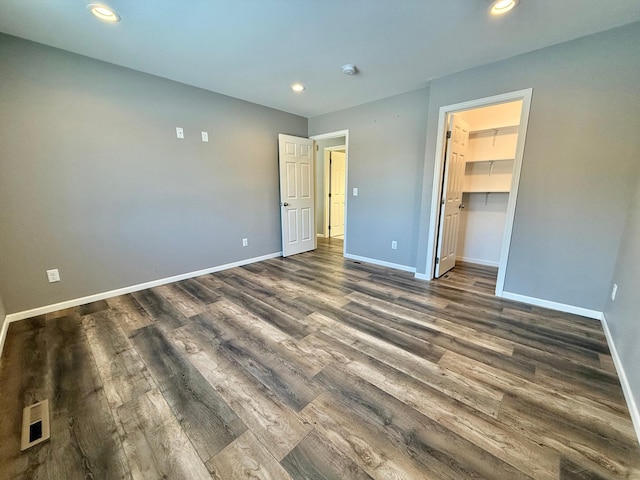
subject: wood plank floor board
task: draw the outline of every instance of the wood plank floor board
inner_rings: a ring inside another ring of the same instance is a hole
[[[162,297],[184,316],[188,318],[201,313],[205,310],[206,305],[199,301],[197,301],[185,291],[179,287],[177,283],[172,284],[162,285],[152,289],[152,292]]]
[[[245,480],[249,478],[264,480],[293,480],[287,472],[273,457],[255,436],[250,432],[246,432],[208,462],[208,468],[212,473],[212,477],[217,480]]]
[[[492,295],[495,293],[498,268],[470,263],[468,262],[456,261],[455,267],[436,280],[437,284],[460,289]]]
[[[436,461],[455,471],[466,472],[465,475],[471,478],[493,478],[528,479],[532,478],[438,422],[407,406],[405,403],[376,386],[336,365],[332,365],[317,376],[319,380],[333,396],[339,399],[340,406],[358,416],[361,422],[365,422],[373,425],[398,446],[408,451],[411,457],[420,462],[427,468]]]
[[[89,303],[78,307],[78,315],[83,316],[106,310],[110,308],[108,303],[104,300],[100,300],[100,301]]]
[[[363,312],[370,315],[375,315],[377,319],[383,314],[393,322],[397,323],[399,327],[416,325],[421,328],[465,339],[481,347],[511,356],[516,342],[509,340],[501,339],[493,335],[487,334],[480,329],[462,326],[454,322],[448,321],[433,315],[421,313],[386,301],[357,293],[353,293],[348,296],[352,303],[345,305],[345,309],[354,313]]]
[[[154,324],[167,331],[177,328],[187,323],[187,317],[179,311],[177,307],[173,305],[166,299],[151,289],[131,293],[132,297],[144,308],[149,317],[153,319]]]
[[[336,308],[321,301],[316,297],[303,297],[302,300],[306,303],[316,307],[316,311],[329,318],[340,323],[347,325],[375,337],[386,341],[411,353],[419,355],[432,361],[437,362],[445,351],[442,347],[418,339],[406,333],[382,324],[377,321],[340,309]]]
[[[182,356],[165,336],[160,329],[150,325],[135,332],[131,339],[141,357],[151,372],[162,394],[187,435],[194,445],[200,456],[205,462],[224,448],[245,431],[246,426],[188,360]]]
[[[556,468],[560,457],[553,454],[553,450],[542,448],[520,433],[506,428],[492,417],[469,407],[454,399],[441,394],[435,389],[373,359],[364,362],[356,361],[345,364],[344,369],[377,387],[383,389],[402,402],[461,436],[533,478],[557,478],[558,474]]]
[[[526,377],[534,377],[534,366],[525,361],[515,359],[508,353],[497,352],[492,349],[487,349],[481,340],[471,336],[460,337],[442,332],[445,328],[432,328],[412,322],[408,322],[383,312],[350,303],[344,308],[351,312],[356,313],[361,318],[374,317],[378,323],[387,327],[386,331],[392,329],[410,337],[418,339],[424,344],[429,344],[438,347],[440,351],[453,351],[477,360]]]
[[[121,425],[123,449],[128,459],[133,479],[184,479],[203,480],[211,478],[206,466],[198,455],[184,429],[173,413],[160,391],[154,389],[117,408],[115,415]]]
[[[373,478],[360,468],[356,462],[334,449],[317,431],[313,430],[280,462],[292,478],[303,480],[341,480],[345,479],[362,480],[373,480]]]
[[[458,469],[453,476],[451,469],[446,467],[433,457],[429,457],[430,463],[425,465],[406,455],[404,445],[399,445],[390,440],[378,429],[369,424],[361,422],[359,418],[346,409],[331,395],[324,394],[306,407],[301,414],[314,428],[322,438],[327,440],[334,450],[345,453],[364,471],[374,479],[438,479],[447,478],[451,480],[465,478]]]
[[[207,305],[219,300],[220,296],[216,291],[200,283],[194,279],[187,279],[176,283],[177,287],[183,290],[187,293],[197,302]]]
[[[109,298],[107,301],[112,311],[118,315],[120,325],[127,335],[138,329],[152,324],[153,321],[146,311],[137,301],[132,295],[127,294],[121,296]]]
[[[450,303],[440,314],[444,319],[480,329],[487,328],[495,335],[505,339],[516,341],[521,345],[526,345],[544,351],[551,352],[559,356],[576,359],[581,362],[595,365],[599,364],[599,356],[597,351],[593,351],[557,338],[551,338],[544,332],[516,321],[490,315],[482,314],[466,306],[457,305]]]
[[[310,426],[305,425],[295,413],[271,391],[250,374],[238,368],[222,354],[209,338],[207,333],[196,325],[190,325],[171,332],[171,340],[189,356],[190,360],[205,378],[256,436],[264,440],[265,446],[277,460],[281,460],[310,430]]]
[[[73,310],[66,315],[39,322],[33,330],[20,332],[7,344],[8,356],[30,353],[24,359],[30,366],[13,372],[14,380],[2,378],[2,399],[9,402],[4,406],[0,431],[2,435],[0,478],[23,478],[27,479],[56,478],[107,478],[114,479],[129,478],[128,466],[123,454],[115,423],[109,409],[96,366],[93,360],[78,312]],[[49,400],[51,439],[34,447],[28,456],[21,454],[19,444],[23,407],[45,399]]]
[[[20,454],[20,439],[22,424],[22,408],[50,397],[52,388],[49,382],[48,354],[46,347],[45,315],[22,322],[12,323],[9,328],[0,366],[0,376],[2,412],[0,419],[0,478],[18,478],[26,471],[30,464],[39,464],[47,455],[39,455],[42,445],[34,447],[33,455],[26,456]],[[28,358],[23,352],[30,352]]]
[[[263,302],[277,310],[286,314],[295,319],[300,319],[313,312],[313,309],[299,302],[296,302],[289,294],[293,290],[282,284],[285,282],[264,282],[254,276],[251,278],[247,278],[244,273],[235,276],[226,278],[225,283],[229,286],[237,289]],[[299,287],[295,289],[295,297],[305,290]]]
[[[634,439],[635,435],[632,425],[626,420],[626,416],[622,414],[616,409],[591,400],[587,398],[574,395],[570,396],[547,386],[542,386],[512,374],[451,352],[447,352],[440,360],[440,365],[493,386],[505,392],[524,398],[539,405],[545,405],[556,413],[593,430],[609,436]]]
[[[125,321],[119,312],[112,310],[97,312],[82,319],[92,353],[97,366],[106,396],[111,408],[116,408],[132,400],[157,387],[155,382],[145,364],[140,357],[121,325]]]
[[[286,258],[272,259],[50,313],[10,324],[0,363],[0,479],[80,478],[149,479],[272,479],[517,480],[640,479],[640,450],[604,333],[598,321],[498,298],[492,295],[495,270],[460,263],[446,279],[430,282],[416,280],[411,273],[343,258],[343,241],[319,238],[317,250]],[[19,450],[22,407],[45,398],[51,402],[52,439],[23,452]]]
[[[302,338],[312,332],[306,326],[295,318],[275,308],[261,300],[236,289],[230,286],[225,286],[217,289],[225,298],[230,300],[265,321],[268,322],[285,333],[296,338]]]
[[[507,395],[500,411],[500,420],[505,424],[521,430],[523,434],[535,435],[537,443],[542,444],[559,451],[563,458],[569,460],[594,475],[609,479],[618,478],[632,478],[639,471],[629,470],[625,467],[637,452],[635,447],[629,439],[623,440],[618,436],[606,435],[591,430],[583,424],[564,416],[558,416],[553,410],[519,397]]]
[[[298,412],[317,396],[319,392],[310,380],[300,373],[294,366],[289,364],[262,344],[247,339],[243,332],[230,326],[234,321],[223,313],[217,314],[211,312],[193,318],[199,327],[210,335],[211,341],[215,343],[220,353],[231,362],[249,373],[278,396],[285,403]]]
[[[215,292],[217,288],[218,288],[224,284],[223,280],[218,276],[214,274],[207,274],[205,275],[199,276],[192,279],[194,281],[206,288],[210,290]],[[234,273],[236,270],[234,268]]]
[[[350,349],[346,350],[334,342],[342,342],[344,338],[349,338],[349,335],[337,329],[333,329],[338,331],[334,337],[331,331],[312,334],[326,344],[328,348],[339,351],[342,356],[351,360],[372,358],[408,375],[437,390],[467,405],[488,415],[497,417],[504,393],[498,390],[444,368],[439,365],[412,354],[371,337],[362,337],[352,342],[345,342]],[[326,339],[328,335],[331,339]]]

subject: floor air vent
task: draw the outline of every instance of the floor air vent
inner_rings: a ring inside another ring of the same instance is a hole
[[[22,433],[21,440],[21,449],[22,451],[50,438],[49,407],[48,400],[44,400],[34,404],[23,409]]]

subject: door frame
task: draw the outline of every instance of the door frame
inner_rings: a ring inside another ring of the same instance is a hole
[[[446,144],[446,119],[449,114],[454,114],[462,111],[521,100],[522,106],[512,178],[507,208],[505,223],[495,295],[501,297],[503,296],[504,284],[513,228],[520,176],[532,97],[533,89],[529,88],[502,94],[444,106],[439,109],[435,163],[434,167],[433,186],[427,252],[426,276],[428,280],[433,280],[435,267],[436,247],[440,218],[440,209],[444,164],[444,152]]]
[[[343,240],[343,257],[347,251],[347,228],[348,196],[349,198],[348,192],[349,152],[349,130],[347,129],[327,133],[309,136],[309,138],[315,141],[341,137],[345,138],[344,146],[345,152],[345,204],[344,208],[345,210],[344,214],[345,230]]]
[[[330,165],[327,161],[327,152],[338,151],[345,150],[345,170],[346,168],[346,145],[340,145],[338,146],[324,147],[324,173],[323,171],[324,179],[324,227],[325,237],[330,239],[330,228],[329,230],[330,212],[329,210],[330,206],[329,196],[330,190]],[[347,195],[346,184],[346,169],[345,172],[345,213],[346,211],[346,199]]]

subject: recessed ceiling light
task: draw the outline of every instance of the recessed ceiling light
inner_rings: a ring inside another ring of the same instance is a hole
[[[291,90],[292,90],[297,93],[301,92],[305,90],[305,86],[300,83],[295,83],[290,86]]]
[[[508,12],[517,6],[520,0],[495,0],[492,4],[490,8],[490,13],[494,15],[500,15]]]
[[[119,22],[122,18],[112,9],[104,5],[98,4],[89,4],[87,7],[93,15],[102,20],[107,22],[114,23]]]

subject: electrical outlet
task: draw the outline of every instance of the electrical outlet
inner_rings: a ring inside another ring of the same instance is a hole
[[[182,127],[176,127],[176,135],[178,139],[184,139],[184,131]]]
[[[248,238],[243,238],[242,241],[242,245],[243,247],[247,247],[248,245]]]
[[[201,132],[202,142],[208,142],[209,140],[208,136],[208,132],[204,131]]]
[[[51,270],[47,270],[46,272],[48,279],[49,283],[59,282],[60,281],[60,277],[58,269],[53,269]]]
[[[397,240],[396,242],[395,240],[391,242],[391,249],[396,250],[397,248]]]
[[[618,285],[614,283],[611,294],[611,300],[614,301],[617,293]]]

